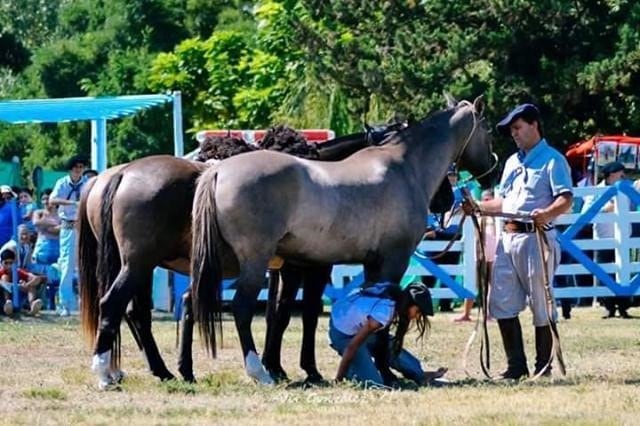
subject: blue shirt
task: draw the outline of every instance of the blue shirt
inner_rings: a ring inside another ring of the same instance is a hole
[[[79,201],[82,187],[87,180],[84,176],[76,183],[73,183],[69,175],[58,179],[54,187],[50,196],[52,198],[58,198],[75,201]],[[76,220],[77,205],[60,205],[58,209],[60,218],[66,220]]]
[[[13,238],[13,220],[11,203],[5,202],[0,208],[0,245],[3,245]]]
[[[366,322],[371,318],[380,323],[384,327],[390,324],[393,318],[395,310],[395,301],[391,299],[382,297],[373,297],[360,294],[361,290],[357,289],[347,296],[335,302],[332,307],[331,314],[331,320],[333,325],[337,330],[346,335],[351,336],[355,335]]]
[[[526,154],[522,151],[515,153],[507,160],[499,187],[498,193],[503,199],[502,210],[506,213],[529,215],[535,208],[545,208],[551,204],[559,194],[572,193],[572,182],[570,170],[567,160],[561,153],[549,146],[544,138]]]

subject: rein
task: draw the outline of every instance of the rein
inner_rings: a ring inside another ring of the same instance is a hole
[[[487,302],[489,280],[486,257],[484,250],[484,233],[477,219],[478,215],[488,217],[498,217],[512,219],[531,219],[530,215],[507,213],[494,213],[480,211],[477,205],[470,195],[468,191],[463,191],[463,199],[475,207],[476,213],[471,215],[481,246],[481,255],[478,261],[478,282],[480,302],[479,307],[479,314],[474,329],[468,341],[463,354],[463,365],[465,373],[470,376],[466,368],[467,364],[467,357],[472,344],[476,337],[479,323],[482,317],[483,331],[480,350],[481,369],[487,378],[493,379],[489,373],[490,369],[489,348],[489,340],[487,328],[487,313],[488,309]],[[547,321],[552,334],[552,346],[548,363],[539,372],[528,380],[533,381],[542,376],[555,358],[558,362],[559,369],[562,375],[566,375],[566,368],[562,352],[560,338],[556,324],[553,319],[554,308],[551,293],[551,281],[547,264],[550,245],[545,231],[550,228],[536,225],[535,229],[537,245],[542,267],[543,267],[544,290],[546,305]]]

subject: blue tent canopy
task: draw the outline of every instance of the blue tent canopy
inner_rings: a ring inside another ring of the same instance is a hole
[[[91,120],[92,124],[92,140],[91,153],[92,167],[100,172],[107,168],[106,131],[106,120],[119,118],[134,114],[142,110],[167,103],[173,103],[174,151],[175,156],[183,156],[183,150],[181,95],[179,91],[175,91],[169,94],[134,95],[106,97],[89,97],[19,100],[8,100],[0,101],[0,120],[12,124],[43,123],[52,123]]]
[[[15,124],[65,122],[83,120],[114,119],[134,114],[141,110],[173,101],[173,96],[159,94],[157,95],[136,95],[130,96],[67,98],[0,101],[0,120]]]

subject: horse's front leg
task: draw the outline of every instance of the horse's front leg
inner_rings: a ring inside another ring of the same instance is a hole
[[[239,277],[236,281],[236,291],[233,301],[232,306],[235,324],[239,337],[245,362],[245,369],[248,375],[259,383],[266,384],[274,384],[273,380],[264,367],[258,356],[252,334],[251,327],[252,321],[257,303],[257,298],[262,286],[267,262],[259,263],[258,266],[245,263]]]
[[[151,329],[151,299],[150,290],[142,296],[135,296],[129,305],[126,312],[127,322],[139,346],[146,358],[149,368],[153,375],[164,381],[174,379],[174,375],[168,370],[160,354]],[[121,376],[120,380],[125,374],[121,371],[113,372]]]
[[[307,373],[307,377],[306,381],[312,383],[319,383],[323,381],[323,377],[318,370],[315,355],[315,338],[318,321],[318,318],[322,311],[322,296],[327,283],[329,282],[332,268],[329,264],[305,269],[304,273],[303,296],[303,310],[302,314],[303,326],[303,335],[302,346],[300,356],[300,367]]]

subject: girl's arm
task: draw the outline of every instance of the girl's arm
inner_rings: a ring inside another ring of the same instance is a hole
[[[368,320],[352,338],[344,352],[341,359],[336,377],[336,381],[340,381],[344,379],[349,366],[356,352],[369,335],[382,327],[382,324],[370,318]]]

